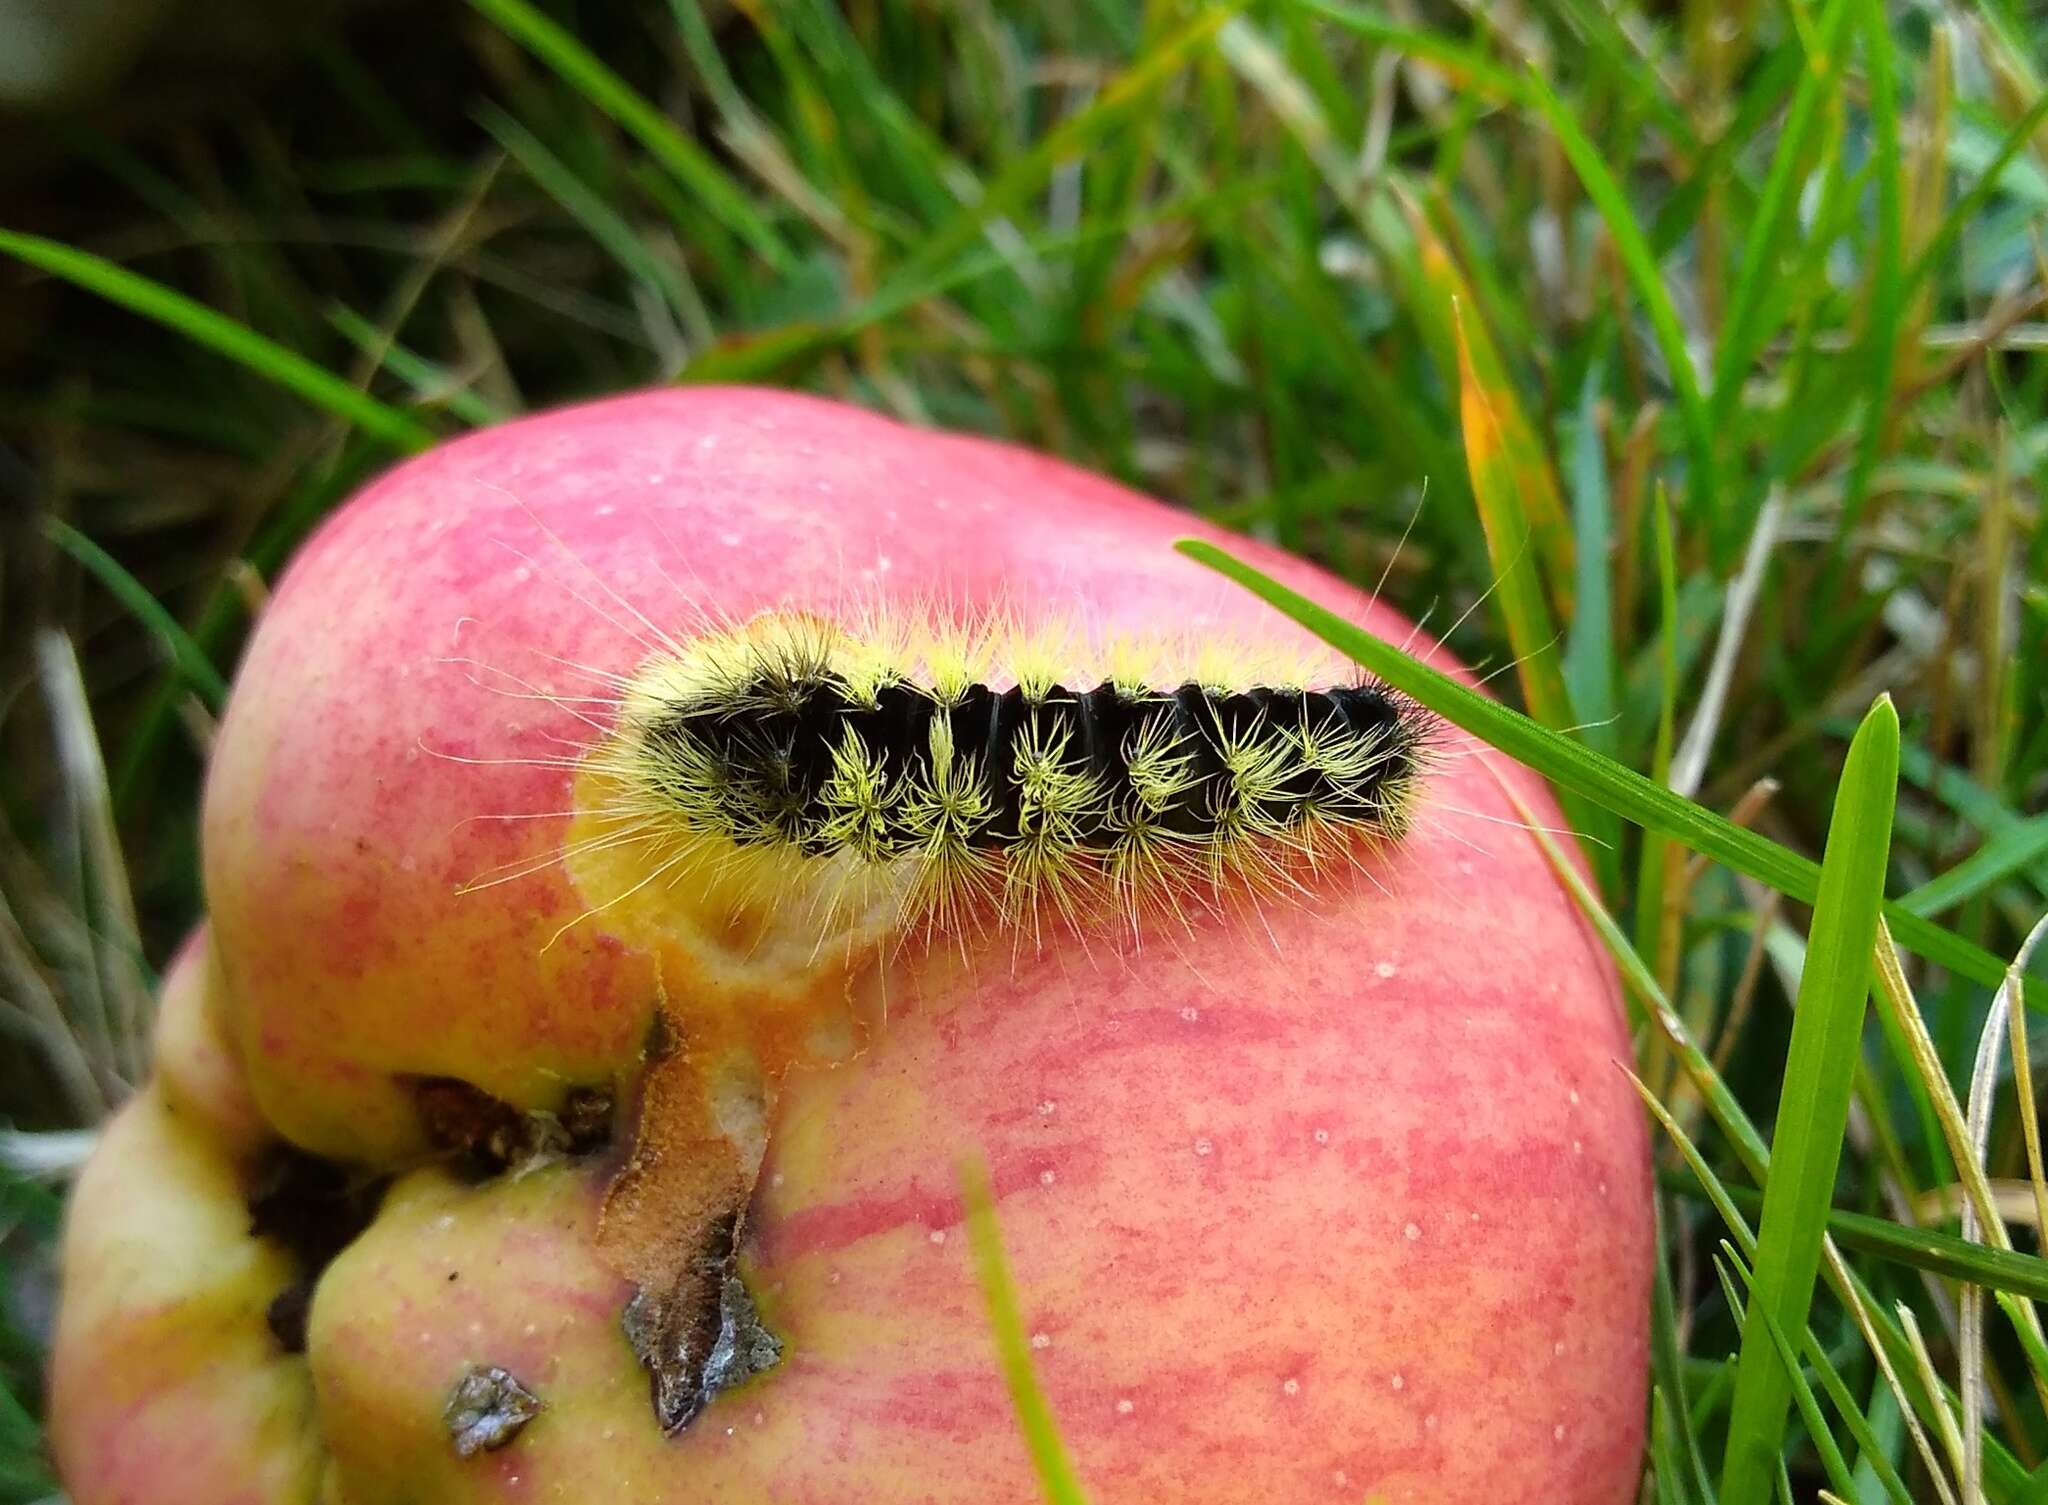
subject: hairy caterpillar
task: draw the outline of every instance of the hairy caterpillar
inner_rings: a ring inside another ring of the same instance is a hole
[[[1132,935],[1147,915],[1301,887],[1295,870],[1351,857],[1405,833],[1430,749],[1430,721],[1420,708],[1370,681],[1310,688],[1307,674],[1240,652],[1125,640],[1089,646],[1058,630],[1024,631],[1000,613],[969,625],[933,628],[927,615],[836,622],[810,612],[773,612],[666,644],[617,685],[617,720],[585,770],[596,777],[604,845],[637,844],[650,882],[713,868],[754,887],[815,896],[833,911],[885,909],[895,931],[953,933],[988,922],[1036,942],[1049,921],[1077,930],[1110,916]]]

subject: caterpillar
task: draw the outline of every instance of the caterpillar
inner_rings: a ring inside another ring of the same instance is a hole
[[[1226,905],[1233,895],[1305,890],[1298,873],[1396,841],[1410,826],[1417,785],[1430,760],[1432,722],[1421,708],[1371,680],[1310,686],[1308,674],[1240,650],[1121,640],[1088,645],[1059,630],[1026,631],[1004,616],[934,629],[930,613],[843,623],[809,612],[775,611],[665,644],[617,684],[616,724],[586,765],[601,793],[602,843],[638,842],[644,871],[672,882],[708,866],[848,911],[881,904],[897,933],[959,933],[990,924],[1038,944],[1050,923],[1084,931],[1110,915],[1134,937],[1149,914]]]

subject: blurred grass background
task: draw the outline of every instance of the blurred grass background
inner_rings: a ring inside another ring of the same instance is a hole
[[[2008,0],[1454,4],[807,1],[473,4],[359,9],[228,60],[162,51],[112,94],[56,115],[0,119],[0,835],[0,1122],[15,1126],[0,1179],[0,1505],[52,1495],[34,1421],[63,1165],[142,1070],[151,971],[197,914],[196,803],[206,743],[242,638],[292,547],[366,476],[432,438],[578,397],[661,381],[773,381],[1042,447],[1322,560],[1427,621],[1539,721],[1802,854],[1820,856],[1850,733],[1881,691],[1904,723],[1885,892],[1966,942],[2009,958],[2048,903],[2048,359],[2048,122],[2042,9]],[[1822,1293],[1791,1344],[1827,1412],[1795,1410],[1781,1448],[1790,1496],[2048,1499],[2048,1352],[2027,1320],[1970,1325],[1966,1273],[2010,1303],[2043,1292],[2021,1104],[1997,1052],[1971,1088],[1992,987],[1909,959],[1900,977],[1927,1032],[1883,1009],[1857,1060],[1835,1207],[1878,1222],[1843,1254],[1872,1312],[1918,1328],[1931,1376],[1982,1370],[1987,1443],[1932,1383],[1888,1383],[1857,1300]],[[1744,1289],[1703,1190],[1755,1182],[1728,1105],[1768,1128],[1779,1105],[1810,912],[1575,798],[1614,936],[1648,1009],[1641,1069],[1706,1174],[1669,1141],[1649,1499],[1703,1502],[1721,1489]],[[1899,1227],[1955,1232],[1970,1186],[1988,1193],[2022,1253],[1907,1260]],[[1985,1114],[1984,1180],[1945,1119],[1947,1086]]]

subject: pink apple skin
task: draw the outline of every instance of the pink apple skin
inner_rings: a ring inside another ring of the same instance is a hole
[[[587,904],[560,864],[576,754],[600,733],[559,697],[598,693],[572,665],[626,674],[693,602],[729,614],[851,598],[1023,604],[1105,627],[1292,641],[1292,627],[1169,549],[1188,518],[1047,459],[784,394],[706,388],[629,397],[508,425],[440,448],[371,486],[310,542],[282,583],[242,668],[209,783],[205,830],[211,954],[197,946],[169,987],[160,1085],[124,1115],[86,1178],[69,1232],[52,1435],[76,1505],[216,1505],[228,1474],[257,1502],[772,1501],[809,1505],[1032,1501],[1037,1491],[995,1363],[955,1191],[961,1157],[985,1159],[1040,1376],[1095,1502],[1529,1501],[1614,1505],[1634,1498],[1641,1442],[1651,1236],[1647,1149],[1612,972],[1502,790],[1557,819],[1537,780],[1491,756],[1449,756],[1427,782],[1416,830],[1367,873],[1122,954],[1100,944],[918,964],[891,978],[888,1024],[848,1066],[796,1066],[773,1104],[746,1268],[784,1361],[664,1438],[618,1318],[630,1289],[599,1249],[599,1209],[617,1157],[567,1161],[473,1186],[432,1165],[407,1076],[456,1076],[522,1108],[556,1108],[572,1085],[631,1086],[670,955]],[[242,1209],[252,1136],[399,1176],[367,1231],[321,1275],[303,1357],[266,1347],[265,1305],[291,1277]],[[546,1408],[502,1450],[458,1458],[441,1415],[453,1385],[480,1364],[510,1370]],[[1408,624],[1306,565],[1237,539],[1241,555],[1397,642]],[[176,1110],[182,1080],[218,1111]]]

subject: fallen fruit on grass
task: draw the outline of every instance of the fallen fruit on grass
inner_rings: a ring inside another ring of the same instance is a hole
[[[961,1159],[985,1162],[1040,1381],[1094,1501],[1501,1500],[1610,1505],[1635,1498],[1645,1386],[1650,1223],[1647,1150],[1612,973],[1501,787],[1555,819],[1535,778],[1490,756],[1448,749],[1419,790],[1412,829],[1359,867],[1305,875],[1301,892],[1127,935],[962,933],[907,947],[859,929],[822,943],[789,908],[646,871],[646,852],[593,826],[586,753],[611,734],[619,683],[690,619],[869,601],[1025,608],[1097,629],[1299,645],[1296,629],[1169,549],[1187,518],[1052,460],[791,395],[705,388],[621,398],[484,431],[401,466],[344,508],[299,554],[251,643],[214,756],[204,822],[208,922],[167,977],[155,1081],[112,1125],[73,1202],[52,1393],[54,1448],[76,1505],[557,1501],[1026,1502],[1038,1489],[1001,1378],[962,1223]],[[1240,541],[1253,562],[1399,642],[1407,624],[1305,565]]]

